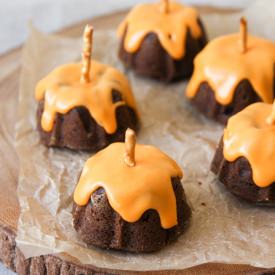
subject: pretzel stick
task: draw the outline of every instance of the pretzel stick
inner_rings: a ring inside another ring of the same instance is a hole
[[[170,9],[169,5],[170,6],[169,0],[162,0],[162,4],[164,13],[167,13],[165,14],[169,13]]]
[[[247,51],[247,22],[245,18],[243,16],[240,20],[240,28],[241,44],[241,52],[244,53]]]
[[[86,25],[83,36],[83,42],[82,59],[81,78],[81,80],[80,78],[81,83],[86,83],[90,82],[90,75],[91,57],[92,47],[93,31],[93,27],[89,25]]]
[[[125,149],[124,160],[127,166],[131,167],[135,166],[136,162],[135,161],[135,153],[136,137],[135,132],[131,129],[128,128],[126,131],[125,136]]]

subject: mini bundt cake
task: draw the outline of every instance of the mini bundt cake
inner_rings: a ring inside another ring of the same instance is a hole
[[[36,87],[36,98],[38,102],[38,109],[37,113],[38,121],[38,127],[42,141],[46,146],[57,147],[64,147],[76,150],[82,150],[97,151],[116,141],[123,141],[126,129],[130,127],[136,130],[138,129],[138,119],[135,100],[132,93],[131,88],[125,76],[116,69],[98,62],[90,59],[91,51],[91,46],[92,28],[87,26],[84,33],[84,40],[83,59],[82,63],[69,64],[58,67],[38,83]]]
[[[254,103],[230,118],[211,165],[211,170],[217,175],[219,180],[226,186],[229,191],[238,197],[252,203],[275,206],[275,113],[275,105],[263,103]]]
[[[191,211],[186,201],[184,191],[180,181],[183,172],[174,161],[158,149],[152,146],[140,145],[135,145],[135,134],[129,128],[126,133],[126,143],[113,143],[89,159],[85,165],[74,193],[73,220],[74,226],[81,239],[87,244],[106,249],[111,249],[127,251],[138,253],[155,251],[161,249],[171,242],[176,240],[184,231],[190,219]]]
[[[194,61],[194,71],[186,90],[186,95],[191,101],[196,108],[206,116],[222,123],[226,124],[228,118],[253,103],[262,101],[268,103],[272,103],[274,98],[275,90],[275,75],[274,71],[275,57],[275,45],[273,42],[249,35],[247,35],[246,22],[242,17],[241,22],[241,29],[240,34],[233,34],[220,37],[210,42],[197,56]]]
[[[121,39],[119,53],[119,57],[126,66],[133,69],[137,74],[158,79],[167,82],[190,77],[193,70],[193,59],[204,46],[207,42],[206,34],[199,18],[198,12],[193,8],[177,3],[167,0],[160,3],[140,4],[133,8],[118,28],[118,33]]]

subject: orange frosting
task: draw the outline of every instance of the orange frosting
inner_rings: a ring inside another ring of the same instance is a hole
[[[183,175],[181,170],[177,164],[169,157],[158,149],[152,146],[140,145],[136,145],[135,150],[135,164],[132,168],[124,162],[125,143],[113,143],[89,159],[85,165],[74,193],[74,202],[82,207],[88,203],[93,192],[102,186],[105,190],[111,207],[122,216],[122,218],[128,222],[134,222],[138,220],[146,210],[153,209],[157,210],[159,214],[162,228],[171,228],[177,224],[177,213],[176,200],[171,181],[172,176],[181,178]]]
[[[273,42],[249,35],[247,37],[246,51],[242,52],[240,45],[241,40],[239,34],[232,34],[217,38],[208,44],[196,57],[194,61],[195,68],[191,79],[187,87],[186,93],[187,97],[192,98],[195,96],[201,83],[207,81],[215,93],[215,97],[218,102],[223,105],[227,105],[231,103],[233,99],[235,90],[240,81],[245,79],[249,80],[256,92],[263,102],[272,103],[273,99],[274,68],[275,58],[275,45]]]
[[[202,31],[198,21],[198,13],[195,9],[181,5],[181,4],[173,2],[169,4],[169,10],[165,12],[161,3],[143,4],[138,5],[133,9],[131,11],[120,25],[118,30],[118,34],[121,38],[127,28],[127,31],[124,42],[124,47],[127,52],[134,53],[139,49],[146,35],[153,32],[157,35],[162,46],[175,60],[184,57],[186,40],[188,30],[190,30],[191,34],[194,38],[198,38],[202,35]]]
[[[231,163],[240,157],[245,157],[251,165],[253,176],[253,180],[258,187],[265,187],[271,185],[275,180],[275,124],[268,123],[273,108],[271,104],[261,103],[256,103],[249,106],[229,119],[227,127],[224,132],[224,151],[223,149],[224,158]]]
[[[37,84],[35,94],[37,100],[45,99],[44,110],[41,121],[42,128],[46,131],[51,131],[54,123],[56,114],[59,113],[64,114],[68,112],[73,108],[83,106],[87,108],[91,116],[95,119],[97,123],[105,129],[108,134],[114,133],[117,129],[116,114],[116,108],[126,104],[136,110],[136,105],[129,83],[122,73],[111,67],[92,60],[90,71],[90,82],[84,83],[80,81],[82,63],[62,65],[54,70]],[[122,97],[122,101],[112,103],[112,90],[115,89],[121,93]]]

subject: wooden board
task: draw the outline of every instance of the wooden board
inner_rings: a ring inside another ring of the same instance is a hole
[[[103,270],[94,266],[86,265],[82,265],[74,259],[65,255],[50,255],[31,258],[26,260],[20,251],[16,247],[15,241],[17,225],[20,209],[16,195],[4,197],[0,201],[0,260],[10,269],[20,274],[84,274],[100,274],[105,273],[110,274],[137,274],[141,273],[152,274],[187,274],[185,275],[202,274],[218,275],[227,274],[275,274],[271,270],[270,273],[263,273],[268,270],[243,265],[207,264],[184,270],[155,272],[141,272],[110,270]],[[19,85],[21,47],[0,56],[0,100],[12,100],[16,106],[16,101]],[[9,183],[6,191],[9,194],[16,194],[18,170],[18,165],[13,165],[18,162],[14,149],[10,146],[2,146],[0,152],[0,173],[5,177],[0,179]],[[85,21],[58,32],[60,34],[72,37],[80,36],[86,23],[90,23],[98,30],[105,30],[111,28],[119,23],[127,12],[123,11]],[[234,12],[234,10],[221,10],[208,7],[199,7],[201,13],[211,13],[215,12],[222,13],[227,13]],[[13,131],[15,119],[14,110],[9,110],[12,112],[9,117],[10,121],[10,131]],[[13,163],[11,170],[9,163]]]

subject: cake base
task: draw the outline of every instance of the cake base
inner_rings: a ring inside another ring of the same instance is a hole
[[[222,123],[222,124],[226,124],[229,118],[233,115],[237,113],[249,105],[253,103],[262,101],[256,93],[248,80],[242,80],[236,88],[232,102],[228,105],[222,105],[216,101],[215,94],[213,90],[207,82],[201,83],[195,96],[191,100],[192,104],[202,113],[207,117],[215,120]]]
[[[125,138],[125,131],[130,128],[137,132],[139,127],[138,117],[133,109],[125,105],[119,106],[116,110],[117,130],[112,134],[106,133],[105,129],[99,125],[97,123],[91,116],[88,110],[84,107],[77,107],[65,114],[57,114],[53,128],[50,132],[44,131],[41,127],[41,118],[44,108],[44,101],[40,101],[38,106],[37,115],[37,125],[40,135],[42,143],[47,146],[50,147],[66,148],[74,150],[83,150],[92,152],[96,152],[104,148],[114,142],[122,142]]]

